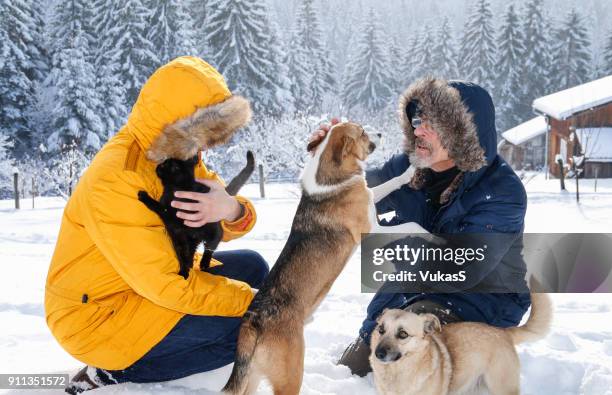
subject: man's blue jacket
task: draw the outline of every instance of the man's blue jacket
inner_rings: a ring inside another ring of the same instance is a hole
[[[426,79],[410,86],[400,101],[400,118],[406,138],[405,153],[414,148],[414,131],[408,121],[411,115],[408,104],[416,99],[438,132],[444,145],[462,173],[458,181],[447,194],[441,208],[437,210],[428,203],[425,192],[405,185],[379,202],[377,209],[379,214],[395,211],[395,217],[386,224],[391,225],[408,222],[416,222],[431,232],[444,234],[471,233],[485,234],[494,232],[512,234],[522,237],[527,200],[523,184],[511,168],[497,153],[494,105],[487,91],[477,85],[463,82]],[[529,293],[497,294],[468,293],[428,294],[393,294],[377,293],[368,307],[367,315],[359,334],[369,341],[369,335],[376,325],[375,320],[384,308],[400,308],[413,301],[427,299],[447,307],[463,320],[484,322],[499,327],[517,326],[530,304]],[[394,155],[382,168],[367,172],[368,186],[375,186],[401,174],[409,167],[409,158],[406,153]],[[512,275],[522,270],[520,264],[512,259],[510,254],[502,254],[493,262],[486,262],[502,274]],[[474,133],[485,157],[478,166],[473,141],[471,147],[469,133]],[[441,103],[440,97],[444,97],[450,92],[456,96]]]

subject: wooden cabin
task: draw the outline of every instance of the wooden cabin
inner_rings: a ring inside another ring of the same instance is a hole
[[[518,125],[502,133],[503,139],[498,146],[498,152],[516,170],[540,170],[544,168],[546,164],[546,144],[545,139],[548,126],[545,117],[541,116],[537,117]]]
[[[561,172],[555,160],[560,155],[568,165],[572,156],[585,155],[584,178],[612,178],[612,75],[545,96],[534,100],[532,107],[539,116],[501,134],[511,147],[500,144],[508,152],[513,145],[519,148],[527,146],[536,138],[543,138],[545,145],[545,166],[553,176],[558,177]],[[512,162],[513,158],[507,158]]]

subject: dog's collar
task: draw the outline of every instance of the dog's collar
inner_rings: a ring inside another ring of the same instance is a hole
[[[322,185],[318,184],[310,185],[303,180],[301,182],[301,186],[305,193],[311,196],[316,196],[325,197],[337,194],[339,192],[351,186],[356,184],[361,181],[365,180],[363,174],[357,174],[352,176],[346,180],[338,184],[330,185]]]

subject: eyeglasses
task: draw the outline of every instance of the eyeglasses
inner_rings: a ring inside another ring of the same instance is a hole
[[[416,116],[411,119],[411,124],[414,129],[416,129],[420,126],[426,121],[421,118],[417,116]]]

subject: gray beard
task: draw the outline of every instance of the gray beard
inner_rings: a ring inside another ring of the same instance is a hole
[[[430,158],[422,158],[417,155],[415,151],[409,153],[409,160],[411,165],[417,168],[428,168],[431,166],[431,162]]]

